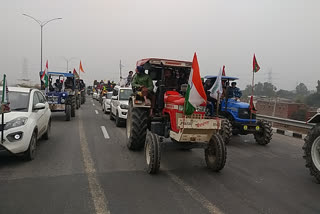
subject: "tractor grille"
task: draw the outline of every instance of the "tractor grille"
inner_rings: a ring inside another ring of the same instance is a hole
[[[238,111],[238,117],[241,119],[250,119],[250,111],[251,110],[247,109],[240,108]],[[252,119],[256,119],[256,115],[254,114],[252,114]]]
[[[57,96],[49,96],[48,98],[48,102],[51,103],[58,103],[58,101],[59,97]]]

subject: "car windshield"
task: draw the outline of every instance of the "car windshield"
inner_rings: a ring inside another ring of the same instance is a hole
[[[112,95],[112,93],[107,93],[106,96],[107,99],[111,99]]]
[[[119,98],[119,100],[128,100],[131,94],[132,94],[132,90],[130,89],[120,89]]]
[[[9,96],[8,94],[10,105],[10,110],[13,111],[21,111],[26,112],[28,111],[29,97],[29,93],[21,92],[17,92],[9,91]],[[0,91],[0,99],[2,99],[2,91]]]

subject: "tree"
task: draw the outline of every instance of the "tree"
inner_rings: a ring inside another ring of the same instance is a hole
[[[320,94],[320,81],[318,79],[317,84],[319,85],[316,86],[317,90],[317,93]]]
[[[280,90],[276,92],[276,96],[282,98],[290,99],[294,99],[295,95],[296,94],[292,91],[284,90],[285,89],[280,89]]]
[[[316,107],[320,107],[320,93],[316,93],[312,94],[306,97],[305,102],[307,105]]]
[[[296,94],[298,95],[302,95],[304,96],[309,94],[309,93],[308,89],[304,83],[300,83],[300,84],[296,86]]]

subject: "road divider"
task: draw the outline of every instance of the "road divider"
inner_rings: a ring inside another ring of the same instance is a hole
[[[106,126],[101,126],[101,129],[105,139],[109,139],[110,138],[108,133],[105,127]]]

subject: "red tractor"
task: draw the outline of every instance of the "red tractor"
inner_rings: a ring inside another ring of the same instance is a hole
[[[145,101],[138,90],[133,89],[134,93],[129,100],[129,105],[126,130],[127,138],[127,145],[130,150],[140,150],[144,148],[146,161],[147,172],[151,174],[156,174],[160,167],[161,151],[163,147],[172,146],[183,149],[201,148],[205,150],[205,160],[208,168],[214,171],[220,171],[224,167],[226,160],[226,147],[224,142],[219,133],[223,119],[210,117],[205,116],[206,106],[205,102],[195,110],[192,115],[185,115],[184,110],[185,96],[188,86],[187,82],[191,71],[192,62],[152,58],[147,59],[143,59],[137,62],[137,66],[142,66],[152,79],[156,88],[154,92],[156,100],[155,106],[153,110],[153,116],[150,116],[150,105],[145,105]],[[168,78],[165,74],[169,71],[171,72],[171,80],[177,84],[168,86]]]

